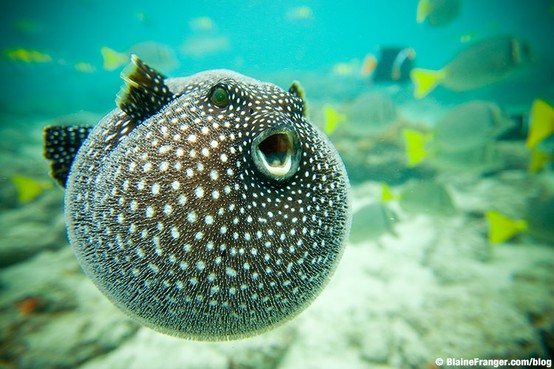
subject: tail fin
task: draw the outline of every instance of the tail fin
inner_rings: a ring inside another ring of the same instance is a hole
[[[397,198],[397,197],[386,183],[382,183],[381,188],[381,201],[385,203]]]
[[[102,47],[101,52],[103,60],[103,68],[109,71],[114,70],[123,65],[127,64],[128,60],[128,55],[124,53],[119,53],[112,49],[107,47]]]
[[[416,17],[416,22],[419,23],[423,23],[425,20],[430,11],[430,4],[429,0],[420,0],[418,3]]]
[[[528,169],[529,173],[537,173],[542,170],[550,158],[551,157],[547,154],[537,149],[533,149],[531,152],[531,157]]]
[[[531,111],[529,133],[527,139],[527,148],[533,148],[539,144],[544,139],[554,133],[554,108],[544,101],[539,99],[534,101]]]
[[[431,92],[442,79],[444,79],[445,73],[443,70],[436,71],[418,68],[411,69],[410,76],[412,81],[414,85],[414,97],[419,99],[424,97]]]
[[[407,162],[407,167],[415,167],[420,163],[428,156],[428,152],[425,147],[426,143],[430,140],[430,135],[422,133],[422,132],[410,129],[404,129],[403,134],[406,148]]]
[[[323,109],[324,117],[324,132],[328,135],[332,134],[338,126],[338,125],[346,120],[346,116],[338,112],[335,108],[330,105],[325,105]]]
[[[502,243],[510,239],[519,233],[527,229],[527,222],[523,220],[514,220],[506,216],[499,212],[492,210],[485,213],[489,226],[489,242],[492,244]]]
[[[18,196],[18,200],[22,203],[30,202],[40,195],[44,190],[53,187],[51,182],[39,181],[33,178],[16,174],[11,177],[11,179],[15,186],[17,190]]]

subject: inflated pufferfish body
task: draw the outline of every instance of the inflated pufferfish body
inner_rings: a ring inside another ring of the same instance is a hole
[[[207,340],[239,339],[266,331],[300,313],[321,291],[339,261],[350,223],[349,184],[342,161],[326,137],[307,121],[301,93],[295,83],[288,92],[268,83],[263,83],[227,70],[208,71],[185,78],[166,79],[133,56],[130,70],[124,77],[127,87],[119,96],[119,106],[91,130],[87,127],[50,127],[46,129],[45,154],[52,162],[53,176],[66,186],[65,210],[69,241],[84,271],[114,304],[141,323],[163,333],[192,339]]]

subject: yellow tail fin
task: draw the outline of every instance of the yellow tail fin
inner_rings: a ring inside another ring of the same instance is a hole
[[[533,148],[537,145],[544,139],[554,133],[554,108],[544,101],[539,99],[534,101],[531,111],[529,126],[530,124],[527,140],[527,148]]]
[[[386,183],[382,183],[381,188],[381,201],[385,203],[397,198],[396,194],[395,196],[394,194],[390,188]]]
[[[324,117],[324,132],[328,135],[332,134],[336,129],[338,125],[346,120],[346,116],[338,112],[335,108],[330,105],[325,105],[323,109]]]
[[[407,160],[407,167],[415,167],[420,163],[428,156],[428,152],[425,147],[426,143],[430,140],[430,135],[415,130],[409,129],[404,129],[403,134],[405,143]]]
[[[424,97],[431,92],[442,79],[444,79],[445,73],[443,70],[436,71],[418,68],[414,68],[410,73],[411,79],[414,85],[414,97],[419,99]]]
[[[528,170],[531,173],[537,173],[542,170],[550,158],[548,155],[541,151],[537,149],[533,149],[531,152],[531,157]]]
[[[103,68],[109,71],[114,70],[121,66],[126,64],[129,59],[128,55],[125,53],[119,53],[112,49],[107,47],[102,47],[101,52],[103,59]]]
[[[30,202],[41,194],[45,189],[52,188],[52,183],[39,181],[29,177],[18,175],[14,175],[10,178],[16,187],[18,195],[18,200],[23,203]]]
[[[429,0],[420,0],[418,3],[416,17],[416,22],[419,23],[423,23],[425,20],[430,11],[430,4]]]
[[[519,233],[527,229],[527,222],[523,220],[514,220],[494,210],[490,210],[485,213],[489,226],[489,242],[492,244],[502,243],[510,239]]]

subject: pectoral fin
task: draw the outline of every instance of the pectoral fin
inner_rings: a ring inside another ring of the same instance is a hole
[[[50,174],[59,184],[65,188],[66,181],[73,161],[80,147],[87,137],[92,127],[88,126],[49,126],[44,129],[44,155],[51,163],[51,170]]]

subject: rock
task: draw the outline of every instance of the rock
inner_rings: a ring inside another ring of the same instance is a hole
[[[62,207],[62,192],[57,189],[50,189],[31,202],[20,204],[16,207],[5,211],[0,214],[0,222],[4,230],[0,234],[0,268],[20,262],[36,255],[45,250],[56,250],[63,247],[68,247],[65,235],[64,218]]]
[[[111,368],[116,369],[147,369],[159,367],[162,362],[165,369],[230,369],[240,369],[244,368],[269,369],[277,368],[292,339],[291,332],[287,329],[274,331],[265,335],[242,341],[222,342],[193,342],[163,335],[143,327],[134,337],[123,344],[115,351],[84,364],[79,369]]]
[[[0,352],[0,357],[19,368],[70,368],[119,347],[121,343],[133,335],[138,328],[137,324],[132,321],[106,300],[87,278],[81,272],[69,247],[55,252],[43,252],[29,261],[4,269],[0,275],[3,292],[0,296],[0,306],[3,316],[0,335],[2,342]],[[22,302],[37,298],[42,303],[35,308],[31,305],[23,308]]]
[[[362,359],[371,363],[385,364],[389,361],[389,357],[391,353],[391,339],[392,339],[390,323],[386,317],[370,317],[366,326],[360,337],[360,354]]]

